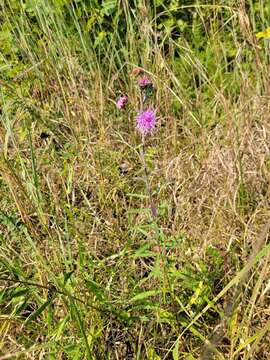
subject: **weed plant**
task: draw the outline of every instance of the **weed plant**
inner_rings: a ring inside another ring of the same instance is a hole
[[[270,138],[269,33],[270,1],[217,0],[213,1],[138,1],[2,0],[0,7],[0,211],[0,359],[122,359],[172,360],[185,359],[270,359],[269,283],[269,210]],[[155,109],[155,129],[143,139],[136,126],[136,116],[142,109],[136,74],[138,67],[154,86],[147,103]],[[128,96],[119,103],[120,96]]]

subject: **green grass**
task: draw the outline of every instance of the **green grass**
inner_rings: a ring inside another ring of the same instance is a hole
[[[256,33],[267,29],[270,10],[268,4],[253,2],[216,1],[212,4],[187,1],[180,7],[169,1],[154,2],[150,8],[145,1],[131,3],[124,0],[89,6],[87,2],[47,1],[6,1],[1,5],[0,54],[0,300],[0,359],[173,359],[269,359],[269,243],[269,185],[270,163],[268,39],[256,39]],[[152,219],[141,154],[141,140],[134,120],[139,107],[140,93],[133,69],[141,66],[154,83],[155,91],[150,101],[157,111],[158,123],[155,133],[146,138],[145,155],[153,201],[158,210],[157,218]],[[127,93],[130,105],[124,111],[116,109],[115,102],[119,95]]]

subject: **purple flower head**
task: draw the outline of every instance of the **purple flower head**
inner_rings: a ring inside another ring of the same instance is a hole
[[[138,81],[138,84],[141,89],[144,89],[149,86],[152,85],[152,81],[148,78],[150,77],[148,77],[144,75],[145,76],[140,77]]]
[[[128,97],[125,95],[122,96],[118,99],[116,103],[116,107],[119,109],[123,109],[125,106],[128,100]]]
[[[153,109],[149,108],[149,109],[139,113],[136,118],[137,122],[137,127],[142,134],[145,135],[146,135],[154,130],[156,123],[156,117],[155,113]]]

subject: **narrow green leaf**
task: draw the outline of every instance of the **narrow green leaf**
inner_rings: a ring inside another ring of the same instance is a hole
[[[173,360],[179,360],[179,355],[178,357],[179,351],[179,339],[178,339],[175,344],[172,354],[173,358]]]
[[[25,297],[24,301],[20,304],[16,310],[15,314],[16,316],[20,315],[27,306],[28,305],[28,301],[31,297],[32,296],[28,296],[26,297]]]
[[[84,324],[81,317],[80,313],[74,301],[69,296],[70,304],[70,305],[74,313],[83,338],[86,348],[87,356],[88,360],[92,360],[93,359],[87,336],[85,331]]]
[[[52,301],[52,298],[49,299],[44,303],[35,311],[26,319],[25,324],[26,325],[31,321],[32,321],[38,317],[46,308],[46,307],[50,305]]]
[[[103,302],[107,300],[103,290],[97,283],[91,280],[85,280],[87,288],[94,294],[99,301]]]
[[[74,272],[76,270],[73,270],[69,272],[64,274],[64,284],[66,284]]]
[[[142,194],[130,193],[125,194],[130,197],[138,198],[142,199],[146,199],[149,197],[146,195]]]
[[[157,253],[153,252],[149,250],[150,244],[144,244],[138,249],[136,251],[133,256],[134,259],[144,257],[153,257],[157,256]]]
[[[143,300],[149,298],[149,297],[158,295],[161,292],[158,290],[152,290],[148,291],[142,292],[136,295],[131,299],[130,300],[129,302],[134,302]]]

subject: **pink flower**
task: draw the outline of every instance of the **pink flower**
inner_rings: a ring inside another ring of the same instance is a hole
[[[128,100],[128,97],[125,95],[122,96],[118,99],[116,103],[116,107],[119,109],[123,109],[125,106]]]
[[[156,123],[156,117],[155,113],[153,109],[150,108],[145,111],[139,113],[136,118],[137,122],[137,127],[142,134],[146,135],[154,130]]]
[[[152,81],[146,76],[145,75],[141,77],[140,77],[138,81],[138,84],[141,89],[143,89],[150,85],[152,85]]]

